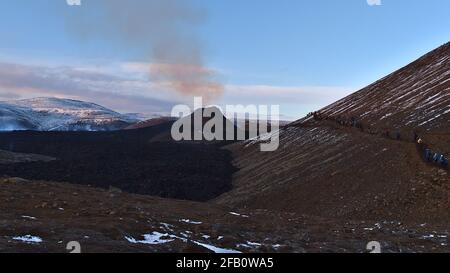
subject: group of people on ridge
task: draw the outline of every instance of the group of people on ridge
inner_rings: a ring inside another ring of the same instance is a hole
[[[442,154],[433,151],[429,148],[427,146],[423,141],[421,138],[417,137],[416,139],[418,147],[423,151],[423,156],[425,161],[431,163],[435,163],[445,168],[448,168],[449,162],[448,158],[447,158]]]
[[[373,134],[378,134],[378,131],[373,129],[369,126],[364,126],[362,122],[355,117],[351,117],[349,118],[341,116],[329,116],[322,113],[318,111],[312,112],[307,115],[308,118],[311,117],[318,121],[327,120],[333,121],[342,126],[350,127],[354,127],[359,129],[363,132],[367,130],[368,133]],[[413,130],[413,138],[418,148],[421,153],[423,152],[423,157],[426,162],[431,163],[439,164],[441,167],[448,168],[449,163],[449,159],[443,154],[435,152],[428,148],[428,147],[419,136],[417,132]],[[382,134],[388,138],[393,138],[397,140],[401,140],[402,138],[400,131],[390,132],[387,128]],[[410,142],[412,138],[408,138]]]

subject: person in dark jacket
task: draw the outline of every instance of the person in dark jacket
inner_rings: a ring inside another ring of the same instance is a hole
[[[444,155],[440,155],[437,161],[440,165],[443,165],[444,159]]]
[[[438,162],[439,159],[441,155],[437,153],[436,152],[433,156],[433,158],[432,158],[434,162]]]
[[[424,154],[425,160],[429,162],[431,161],[432,153],[430,149],[425,149],[425,153]]]
[[[442,163],[443,166],[447,168],[448,167],[449,161],[448,159],[444,157]]]

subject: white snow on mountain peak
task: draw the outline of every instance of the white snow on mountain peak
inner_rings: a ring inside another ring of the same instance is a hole
[[[137,121],[134,117],[127,116],[93,103],[69,99],[51,98],[41,97],[37,98],[12,101],[0,102],[0,131],[23,130],[34,130],[49,131],[53,130],[62,131],[100,131],[121,129],[124,126],[128,125]]]

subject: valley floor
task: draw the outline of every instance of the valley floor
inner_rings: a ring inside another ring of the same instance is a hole
[[[383,252],[450,252],[448,223],[449,195],[448,172],[422,162],[413,143],[378,138],[346,128],[313,124],[299,127],[293,126],[283,128],[279,151],[261,154],[255,142],[236,143],[226,148],[234,153],[234,165],[239,168],[233,175],[233,189],[208,202],[184,201],[125,192],[113,185],[89,186],[89,183],[76,184],[76,169],[70,171],[70,184],[49,179],[31,178],[41,171],[51,170],[58,152],[63,144],[50,138],[44,148],[27,144],[28,135],[15,143],[33,154],[0,152],[0,166],[12,173],[0,179],[0,252],[68,252],[66,245],[73,240],[80,243],[82,252],[217,252],[221,253],[256,252],[367,252],[367,244],[372,241],[380,242]],[[94,161],[101,157],[114,159],[114,153],[96,147],[92,155],[87,148],[77,156],[69,152],[77,147],[63,146],[67,167],[74,161],[82,167],[83,159],[92,156]],[[138,146],[126,149],[115,147],[116,151],[139,157],[139,147],[147,147],[155,152],[157,143],[143,141]],[[128,141],[131,136],[100,134],[103,139],[111,139],[116,143]],[[229,176],[228,157],[212,163]],[[196,161],[189,157],[182,159],[195,174],[199,168]],[[201,158],[206,163],[211,147],[201,146]],[[185,154],[182,149],[171,149],[180,158]],[[36,150],[49,149],[44,156],[36,155]],[[83,145],[96,145],[98,139],[88,140]],[[55,135],[73,144],[75,139]],[[29,177],[16,178],[25,169]],[[214,168],[206,168],[211,178],[215,173]],[[228,154],[214,149],[219,156]],[[109,144],[104,141],[100,147],[107,148]],[[59,178],[65,173],[58,171]],[[208,179],[197,180],[206,183]],[[157,157],[163,153],[153,153]],[[187,172],[178,170],[181,175]]]
[[[76,241],[80,243],[82,252],[216,252],[220,253],[251,252],[366,252],[366,246],[369,241],[379,241],[384,252],[445,252],[450,250],[447,227],[433,225],[426,223],[407,224],[393,221],[348,221],[308,216],[295,213],[282,213],[259,209],[236,209],[219,205],[167,199],[123,193],[116,190],[105,190],[72,184],[29,181],[21,179],[5,178],[0,181],[0,252],[68,252],[65,247],[69,241]]]

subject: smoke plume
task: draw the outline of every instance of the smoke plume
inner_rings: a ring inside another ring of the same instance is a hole
[[[132,54],[139,54],[146,59],[145,61],[151,63],[148,68],[151,80],[186,96],[203,96],[205,100],[212,100],[218,97],[223,92],[223,87],[214,71],[206,67],[200,38],[197,29],[206,19],[205,13],[185,0],[99,0],[95,1],[84,1],[80,11],[71,15],[70,29],[75,30],[85,39],[102,39],[108,42],[120,43]]]

